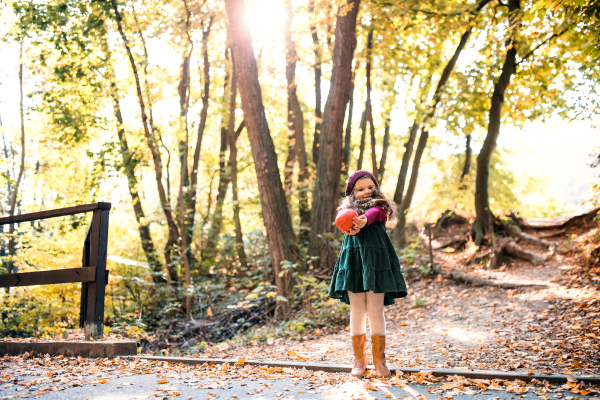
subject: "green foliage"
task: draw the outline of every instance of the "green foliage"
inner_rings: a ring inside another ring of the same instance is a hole
[[[490,205],[494,214],[507,214],[512,211],[516,211],[521,215],[525,217],[553,216],[559,213],[560,209],[555,201],[542,195],[546,185],[543,180],[535,179],[524,174],[514,174],[504,160],[506,152],[498,148],[492,157],[489,188]],[[474,203],[475,172],[473,171],[461,179],[465,158],[464,154],[451,155],[437,161],[438,174],[430,190],[430,213],[435,216],[439,216],[444,210],[451,209],[464,216],[475,216]],[[476,160],[475,154],[472,161]]]

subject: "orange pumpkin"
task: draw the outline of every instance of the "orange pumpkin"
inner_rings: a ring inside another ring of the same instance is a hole
[[[345,209],[339,211],[336,217],[335,223],[338,228],[343,231],[347,231],[351,229],[354,225],[353,218],[358,217],[358,213],[354,210],[350,209]]]

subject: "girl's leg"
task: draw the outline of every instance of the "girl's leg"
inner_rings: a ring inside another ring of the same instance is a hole
[[[350,327],[351,335],[354,336],[361,335],[366,333],[367,302],[366,293],[355,293],[348,291],[348,295],[350,300]]]
[[[366,351],[366,318],[367,314],[366,299],[366,293],[356,293],[348,292],[350,303],[350,326],[353,352],[354,354],[354,364],[351,373],[352,376],[356,377],[360,377],[364,375],[366,371],[367,362]]]
[[[386,336],[386,325],[384,313],[384,294],[380,293],[366,292],[366,309],[368,314],[369,320],[370,325],[371,335],[382,336]]]
[[[366,295],[367,299],[367,308],[371,329],[372,352],[373,356],[373,364],[375,368],[375,372],[378,377],[388,377],[391,375],[385,359],[385,337],[386,333],[384,311],[384,294],[376,294],[372,292],[368,292]]]

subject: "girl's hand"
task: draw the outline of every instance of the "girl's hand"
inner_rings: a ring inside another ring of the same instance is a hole
[[[363,216],[353,218],[353,221],[356,227],[360,229],[364,228],[367,225],[368,221],[367,217],[365,215],[361,215]]]
[[[355,226],[353,226],[350,230],[342,232],[345,234],[350,235],[355,235],[359,233],[360,232],[360,228],[358,228]]]

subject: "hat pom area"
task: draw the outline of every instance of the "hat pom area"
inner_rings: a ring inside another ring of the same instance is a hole
[[[357,181],[364,177],[369,177],[375,184],[379,189],[379,184],[377,180],[374,175],[370,172],[366,170],[358,170],[353,173],[348,179],[346,186],[345,193],[346,196],[349,196],[352,192]]]

